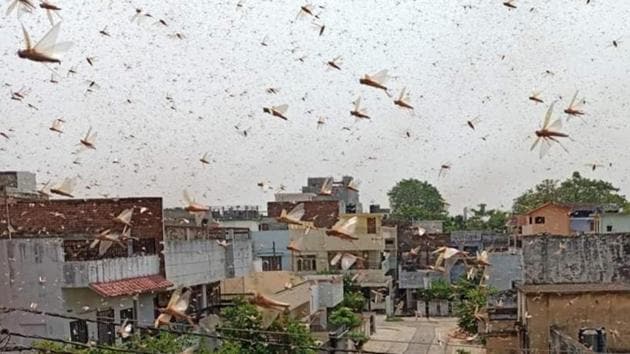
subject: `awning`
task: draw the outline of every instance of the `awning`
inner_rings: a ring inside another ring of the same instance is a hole
[[[101,296],[108,297],[114,297],[126,295],[132,295],[154,291],[164,290],[174,285],[162,276],[160,275],[153,275],[151,276],[146,276],[133,278],[129,278],[115,281],[98,283],[90,283],[89,287]]]

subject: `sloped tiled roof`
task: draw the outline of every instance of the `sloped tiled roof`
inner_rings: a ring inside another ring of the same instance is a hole
[[[148,276],[124,279],[116,281],[97,283],[90,283],[90,288],[100,295],[106,297],[114,297],[126,295],[131,295],[166,289],[174,285],[172,283],[160,275],[154,275]]]

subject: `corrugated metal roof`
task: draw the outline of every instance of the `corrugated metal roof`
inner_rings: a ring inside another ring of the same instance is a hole
[[[113,297],[126,295],[130,295],[166,289],[174,285],[172,283],[160,275],[153,275],[151,276],[147,276],[124,279],[116,281],[97,283],[90,283],[90,288],[100,295],[107,297]]]

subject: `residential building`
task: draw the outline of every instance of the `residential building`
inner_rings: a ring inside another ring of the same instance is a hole
[[[36,176],[34,173],[22,171],[2,171],[0,174],[0,197],[28,198],[29,199],[48,199],[45,195],[38,193],[36,186]]]
[[[289,202],[293,203],[298,202],[311,201],[316,200],[318,193],[276,193],[274,196],[276,202]]]
[[[289,244],[289,229],[284,230],[278,230],[258,231],[252,232],[253,246],[254,257],[260,259],[262,263],[262,271],[272,271],[291,270],[291,254],[287,247]]]
[[[459,231],[454,231],[450,233],[451,244],[452,244],[459,249],[467,252],[472,255],[479,251],[485,250],[490,251],[506,251],[509,247],[510,241],[510,237],[508,234],[495,232],[490,230],[463,230]]]
[[[378,213],[382,214],[389,215],[391,211],[389,208],[380,208],[382,207],[378,204],[370,204],[369,207],[369,213]]]
[[[572,236],[559,236],[549,235],[531,236],[523,245],[523,281],[517,287],[518,323],[516,327],[521,350],[536,351],[546,351],[552,348],[557,348],[559,342],[567,343],[566,339],[584,343],[584,329],[594,331],[605,327],[607,345],[604,351],[611,352],[630,352],[630,319],[627,315],[630,311],[630,239],[627,234],[583,234]]]
[[[289,304],[288,312],[290,316],[309,324],[312,330],[327,330],[327,320],[328,311],[343,301],[343,281],[340,276],[328,275],[320,275],[304,277],[285,271],[270,271],[253,273],[238,278],[226,279],[221,282],[221,295],[224,300],[229,300],[239,296],[249,296],[254,292],[258,292],[275,300]]]
[[[88,319],[119,322],[123,319],[134,319],[144,324],[152,323],[155,313],[155,293],[170,287],[172,283],[165,278],[164,260],[161,254],[163,237],[162,198],[72,199],[52,200],[3,198],[0,202],[3,206],[0,216],[0,283],[3,289],[0,293],[0,303],[7,307],[30,308],[73,315]],[[103,343],[111,343],[116,339],[113,325],[98,325],[81,320],[71,321],[17,312],[0,315],[0,321],[11,330],[22,333],[70,339],[79,342],[93,340]],[[124,226],[113,220],[124,209],[133,209],[131,238],[124,246],[115,243],[101,256],[98,248],[89,247],[99,232],[108,229],[114,232],[122,232]]]
[[[385,243],[386,238],[392,238],[394,229],[386,227],[385,232],[382,227],[383,214],[338,214],[339,209],[336,201],[312,201],[304,203],[305,213],[302,221],[312,225],[312,229],[307,229],[303,226],[289,225],[289,242],[294,241],[302,244],[302,252],[292,252],[290,261],[291,269],[301,275],[310,275],[325,272],[344,272],[352,274],[359,273],[356,278],[357,283],[364,293],[370,300],[368,307],[372,309],[385,309],[384,297],[391,292],[393,284],[391,275],[386,275],[390,270],[390,262],[384,262],[387,254]],[[350,241],[326,235],[326,230],[331,228],[338,220],[346,220],[351,217],[358,217],[356,229],[353,235],[357,240]],[[331,266],[331,261],[339,254],[350,254],[357,257],[357,261],[348,270],[342,270],[340,261]],[[290,210],[297,204],[269,202],[268,207],[269,216],[279,216],[282,210]],[[378,290],[383,296],[376,294]]]
[[[594,214],[595,232],[602,234],[607,233],[630,233],[630,214],[621,212],[612,213],[610,212],[603,212]]]
[[[397,277],[397,289],[396,296],[404,301],[406,313],[413,313],[418,309],[422,314],[425,309],[424,303],[419,296],[418,290],[429,288],[432,281],[439,279],[447,280],[449,278],[445,274],[429,269],[435,264],[437,257],[433,252],[437,248],[451,245],[449,234],[426,232],[427,229],[433,231],[441,229],[441,224],[429,222],[421,223],[399,223],[397,226],[397,234],[398,254],[399,260]],[[414,255],[410,253],[413,249],[417,253]]]
[[[258,231],[260,222],[262,217],[258,206],[237,205],[235,206],[229,206],[211,207],[211,214],[212,218],[220,227],[233,228],[247,228],[251,231]]]
[[[204,227],[192,225],[166,225],[165,230],[164,245],[165,273],[168,280],[173,283],[175,287],[186,287],[191,288],[192,294],[189,312],[198,314],[217,313],[221,297],[220,290],[220,281],[225,279],[245,276],[253,271],[253,257],[251,233],[248,228],[224,228]],[[158,299],[158,304],[161,308],[166,305],[170,297],[169,293],[164,293]]]
[[[548,202],[532,210],[525,214],[526,222],[521,228],[523,235],[551,234],[556,235],[571,235],[587,233],[596,233],[595,216],[599,213],[618,213],[619,207],[613,204],[582,204],[574,203],[564,204]]]
[[[501,290],[489,297],[485,312],[478,321],[479,326],[478,331],[485,341],[485,345],[487,353],[506,353],[515,354],[520,353],[517,332],[515,325],[518,311],[516,302],[517,296],[515,288],[506,290]]]
[[[566,205],[549,202],[542,205],[532,210],[525,214],[526,218],[526,224],[522,226],[522,234],[525,235],[550,234],[559,235],[570,235],[571,233],[569,215],[572,208]]]
[[[523,280],[523,272],[522,267],[523,257],[520,249],[513,249],[509,251],[495,252],[488,252],[488,261],[492,265],[486,268],[486,272],[489,278],[487,284],[491,287],[499,291],[505,291],[514,289],[514,285]]]
[[[355,178],[351,176],[343,176],[341,180],[337,181],[333,181],[332,192],[329,196],[320,195],[321,188],[331,177],[308,177],[307,181],[307,185],[302,187],[302,193],[307,194],[313,194],[317,195],[312,200],[337,200],[339,203],[339,213],[362,213],[362,205],[359,199],[359,192],[348,187],[351,181]]]

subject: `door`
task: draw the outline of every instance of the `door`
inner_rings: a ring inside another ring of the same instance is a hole
[[[98,340],[99,344],[107,344],[109,345],[114,344],[115,338],[115,331],[114,318],[115,314],[114,309],[110,309],[103,310],[101,311],[97,311],[97,321],[100,321],[97,325],[98,335]]]

